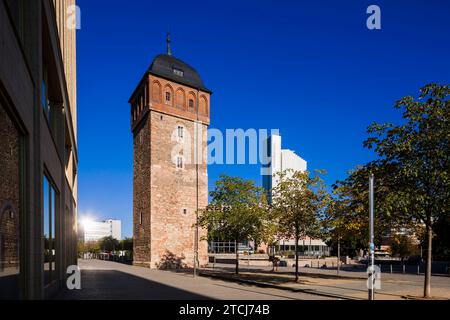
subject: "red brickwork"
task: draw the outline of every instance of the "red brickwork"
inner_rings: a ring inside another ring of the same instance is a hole
[[[204,208],[208,202],[207,149],[207,130],[209,123],[209,94],[154,76],[148,76],[142,84],[132,102],[132,125],[134,138],[134,264],[156,268],[168,268],[192,266],[194,259],[196,228],[196,210]],[[194,157],[195,123],[197,119],[201,129],[199,139],[202,160],[197,167]],[[207,241],[199,240],[199,262],[201,266],[207,263]],[[177,140],[178,126],[183,128],[184,138],[188,143]],[[183,168],[177,168],[176,154],[183,156]],[[198,237],[202,240],[206,235],[206,230],[200,228]],[[166,93],[170,93],[170,102],[166,98]],[[180,151],[174,152],[177,145]]]

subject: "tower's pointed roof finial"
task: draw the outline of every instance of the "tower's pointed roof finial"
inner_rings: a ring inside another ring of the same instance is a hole
[[[170,32],[167,32],[166,39],[167,51],[167,55],[171,56],[172,54],[171,49],[171,45]]]

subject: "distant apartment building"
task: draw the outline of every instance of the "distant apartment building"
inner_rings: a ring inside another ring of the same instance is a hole
[[[273,193],[273,189],[277,187],[279,180],[278,174],[286,170],[298,171],[305,172],[307,169],[307,162],[293,151],[288,149],[282,149],[282,139],[280,135],[271,135],[263,146],[265,147],[264,154],[268,156],[268,161],[263,166],[263,186],[266,190],[269,203],[272,202]],[[330,252],[329,248],[323,240],[319,239],[312,239],[307,237],[300,240],[298,249],[300,255],[307,256],[327,256]],[[295,241],[292,239],[279,239],[273,248],[276,253],[289,252],[295,251]],[[261,249],[268,251],[267,246],[262,246]]]
[[[265,173],[263,176],[263,186],[267,191],[269,202],[272,200],[272,191],[278,184],[279,180],[277,174],[286,170],[302,171],[303,172],[307,170],[307,162],[295,153],[294,151],[286,149],[282,149],[281,139],[281,135],[271,135],[268,139],[264,146],[265,147],[264,154],[268,156],[269,162],[263,165],[263,172]]]
[[[118,240],[122,240],[121,231],[121,220],[113,220],[109,220],[101,221],[92,221],[88,220],[80,222],[78,228],[78,236],[80,241],[86,242],[97,241],[103,238],[110,236]]]
[[[0,5],[0,299],[42,299],[53,294],[65,284],[67,266],[77,264],[77,165],[78,161],[77,140],[76,30],[66,23],[73,12],[75,0],[1,0]]]

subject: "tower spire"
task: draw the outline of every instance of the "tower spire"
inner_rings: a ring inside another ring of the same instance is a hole
[[[166,38],[167,54],[167,55],[171,56],[172,54],[171,49],[171,45],[170,32],[167,32]]]

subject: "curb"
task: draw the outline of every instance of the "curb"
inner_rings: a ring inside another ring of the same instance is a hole
[[[253,285],[258,287],[267,288],[271,288],[276,289],[293,292],[304,293],[308,294],[339,299],[344,300],[361,300],[361,299],[339,295],[326,293],[312,290],[308,289],[298,289],[290,288],[273,284],[249,280],[234,278],[229,277],[217,274],[211,274],[200,270],[199,275],[205,277],[214,278],[226,281],[236,282],[240,283]]]
[[[312,272],[301,272],[301,271],[298,273],[304,276],[310,276],[315,277],[313,276],[321,277],[329,279],[334,279],[343,280],[347,279],[358,280],[367,280],[367,277],[350,276],[342,275],[337,275],[320,273]],[[216,270],[220,270],[220,268],[216,268]],[[281,272],[278,274],[282,274]]]
[[[441,297],[433,297],[427,298],[414,296],[408,295],[402,296],[403,299],[410,300],[430,301],[446,301],[450,300],[450,299]]]

